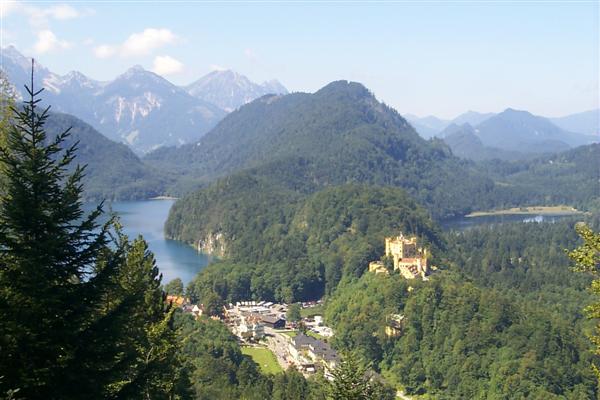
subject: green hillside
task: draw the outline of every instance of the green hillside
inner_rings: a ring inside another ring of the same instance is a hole
[[[85,180],[85,189],[84,196],[87,200],[114,199],[122,200],[147,198],[162,194],[166,179],[162,174],[144,164],[126,145],[114,142],[108,139],[84,122],[68,114],[52,113],[48,119],[45,126],[49,140],[53,139],[57,134],[71,127],[71,135],[65,144],[65,147],[79,140],[76,162],[82,165],[87,164]]]
[[[174,205],[166,225],[167,235],[195,245],[214,241],[216,251],[221,250],[222,261],[212,264],[199,275],[193,285],[199,298],[208,290],[215,290],[220,297],[233,301],[248,298],[280,300],[287,301],[313,299],[333,290],[343,276],[361,276],[370,261],[379,259],[383,254],[383,237],[402,231],[417,234],[423,242],[442,247],[438,231],[426,212],[400,189],[358,185],[347,185],[326,189],[305,199],[300,199],[286,192],[268,192],[264,183],[246,175],[226,179],[205,190],[186,197]]]
[[[498,186],[496,193],[496,199],[499,206],[513,204],[518,206],[537,205],[552,205],[567,204],[583,210],[600,210],[600,144],[592,144],[578,147],[556,155],[549,155],[529,160],[511,161],[490,160],[478,164],[483,173],[495,180]]]
[[[489,204],[493,183],[467,162],[454,157],[442,141],[424,141],[397,112],[381,103],[361,84],[339,80],[330,84],[313,94],[298,93],[285,96],[266,96],[251,103],[232,113],[196,144],[157,151],[145,158],[148,163],[188,176],[190,181],[203,183],[242,170],[251,170],[256,176],[267,176],[284,187],[303,192],[311,192],[324,187],[349,183],[364,183],[402,187],[428,208],[435,217],[443,217],[462,214],[482,204]]]

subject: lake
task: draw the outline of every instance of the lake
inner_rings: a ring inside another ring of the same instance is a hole
[[[185,285],[210,262],[211,256],[199,253],[190,246],[178,241],[165,239],[163,229],[167,217],[174,200],[149,200],[145,201],[132,201],[106,203],[105,212],[110,208],[119,215],[125,233],[132,240],[141,234],[147,242],[150,250],[154,253],[157,265],[163,275],[162,283],[166,283],[177,277],[181,278]],[[85,205],[87,210],[91,209],[91,205]]]
[[[472,217],[460,217],[442,221],[440,224],[444,230],[463,230],[482,225],[492,225],[500,223],[515,222],[521,222],[525,223],[532,222],[548,222],[552,223],[561,219],[566,218],[573,217],[573,215],[537,215],[533,214],[529,215],[508,214],[504,215],[491,215]]]

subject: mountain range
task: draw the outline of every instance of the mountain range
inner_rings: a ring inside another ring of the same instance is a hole
[[[459,125],[467,123],[471,125],[476,125],[495,115],[494,113],[482,113],[470,110],[450,120],[442,119],[432,115],[421,117],[411,114],[405,114],[405,117],[423,138],[428,139],[432,137],[443,137],[441,133],[445,128],[452,124]]]
[[[196,141],[226,115],[228,111],[269,92],[287,93],[286,89],[275,80],[261,85],[252,83],[248,78],[230,71],[213,72],[186,88],[176,86],[162,77],[139,66],[134,66],[112,81],[102,82],[94,80],[77,71],[61,76],[36,63],[34,85],[46,89],[43,96],[45,104],[51,104],[55,111],[71,114],[87,122],[110,139],[127,144],[140,155],[162,146],[175,146]],[[23,55],[12,45],[0,51],[0,66],[21,97],[25,95],[24,84],[30,83],[31,60]],[[222,106],[217,105],[206,99],[211,99]]]
[[[448,142],[456,153],[474,159],[486,158],[496,150],[506,150],[510,152],[500,154],[501,157],[518,158],[526,157],[532,154],[561,151],[580,145],[598,141],[600,137],[600,109],[587,111],[558,118],[547,118],[534,115],[526,111],[516,110],[509,108],[500,113],[482,113],[471,111],[462,114],[451,120],[440,119],[434,116],[420,117],[409,114],[405,115],[408,120],[422,136],[426,138],[437,137],[442,138]],[[484,153],[472,151],[480,146],[473,140],[473,135],[478,136],[481,140],[486,149],[480,148]],[[448,138],[448,135],[457,132],[459,126],[463,132],[458,137]],[[466,139],[470,138],[468,145],[470,149],[464,148],[457,148],[458,144],[467,144]],[[465,131],[471,130],[463,124],[467,124],[474,128],[472,133],[465,136]]]
[[[513,160],[525,158],[522,153],[505,150],[499,148],[489,147],[485,146],[477,134],[476,130],[468,122],[460,125],[451,122],[439,135],[444,137],[444,141],[452,150],[453,154],[459,157],[477,161],[496,158],[504,160]]]
[[[452,149],[454,153],[462,157],[477,160],[494,158],[507,159],[514,159],[525,158],[539,154],[561,152],[578,146],[592,143],[599,140],[597,136],[571,132],[558,127],[546,118],[533,115],[526,111],[515,110],[511,108],[487,118],[475,126],[468,123],[460,125],[452,123],[438,134]]]
[[[303,193],[311,193],[325,187],[349,183],[363,183],[404,187],[429,207],[436,216],[458,215],[471,207],[477,196],[464,196],[460,193],[478,193],[484,197],[494,184],[477,172],[475,167],[453,156],[444,142],[423,140],[403,117],[391,108],[380,102],[362,84],[336,80],[314,93],[299,93],[264,96],[231,113],[195,144],[159,149],[143,159],[162,170],[172,170],[196,180],[196,185],[208,184],[218,178],[244,171],[285,189]]]
[[[243,105],[250,102],[255,99],[268,94],[288,94],[287,89],[276,80],[273,80],[259,84],[250,81],[247,77],[230,70],[216,70],[199,79],[186,87],[189,94],[204,101],[209,102],[218,106],[225,111],[230,112]]]

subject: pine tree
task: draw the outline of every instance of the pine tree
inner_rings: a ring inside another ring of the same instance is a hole
[[[131,243],[126,236],[120,234],[121,247],[125,248],[127,254],[124,266],[119,273],[118,280],[121,291],[122,301],[130,305],[132,316],[129,320],[126,329],[128,339],[123,345],[125,352],[129,352],[133,361],[132,366],[122,381],[122,385],[118,390],[125,398],[166,399],[175,395],[182,378],[178,367],[180,363],[173,322],[173,314],[176,309],[166,303],[166,297],[161,288],[161,276],[156,266],[154,256],[148,249],[147,243],[140,236]]]
[[[7,133],[11,124],[12,110],[15,105],[16,94],[13,87],[12,87],[3,71],[0,71],[0,147],[5,147],[7,143]],[[2,194],[5,181],[4,173],[0,169],[0,197]]]
[[[184,286],[182,280],[179,278],[175,278],[166,284],[164,290],[167,294],[171,295],[182,296],[184,295]]]
[[[582,272],[591,273],[594,277],[590,289],[596,296],[600,296],[600,233],[596,233],[588,226],[584,224],[579,224],[575,227],[577,232],[584,242],[581,246],[574,250],[569,252],[569,256],[575,264],[575,270]],[[597,320],[596,330],[596,334],[591,337],[593,343],[596,347],[595,354],[600,356],[600,321],[600,300],[586,307],[585,311],[588,317]],[[594,364],[592,367],[597,377],[600,388],[600,367]]]
[[[84,168],[78,166],[71,175],[67,175],[67,167],[73,161],[76,144],[63,152],[60,145],[70,135],[67,130],[48,143],[43,127],[48,115],[48,109],[37,113],[39,91],[33,92],[33,77],[31,88],[27,88],[30,98],[21,110],[13,109],[14,123],[7,132],[7,144],[0,149],[0,159],[6,179],[4,195],[0,202],[0,318],[3,322],[0,334],[2,359],[0,375],[4,376],[3,385],[20,385],[24,398],[58,398],[58,387],[73,358],[76,336],[82,327],[88,324],[96,295],[100,292],[114,266],[108,263],[102,271],[93,271],[96,258],[107,245],[108,223],[101,227],[97,223],[101,207],[84,217],[79,196]]]
[[[27,88],[29,99],[20,110],[13,109],[14,121],[7,133],[7,144],[0,148],[0,164],[6,179],[4,194],[0,199],[0,365],[0,394],[19,388],[18,397],[35,399],[174,398],[178,367],[171,324],[172,310],[166,309],[154,260],[142,238],[129,243],[111,217],[101,224],[102,204],[85,216],[81,204],[83,166],[71,168],[77,148],[77,143],[63,150],[62,144],[69,136],[68,129],[49,141],[43,129],[50,109],[38,112],[39,92],[33,90],[33,65],[31,86]]]
[[[339,364],[331,371],[332,379],[329,388],[328,399],[333,400],[349,400],[394,399],[394,393],[382,383],[369,375],[372,375],[366,367],[362,364],[354,353],[347,353]]]

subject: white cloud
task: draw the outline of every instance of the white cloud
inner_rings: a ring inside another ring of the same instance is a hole
[[[226,69],[226,68],[219,65],[213,64],[209,66],[212,71],[225,71]]]
[[[152,71],[160,75],[168,75],[178,73],[182,71],[184,66],[181,62],[169,56],[158,56],[154,58]]]
[[[121,48],[121,54],[124,56],[148,55],[154,50],[168,44],[176,42],[177,36],[167,29],[160,29],[148,28],[143,31],[144,32],[131,34],[128,39],[123,44]]]
[[[114,47],[106,45],[101,45],[94,48],[94,53],[97,58],[102,58],[100,59],[108,58],[112,56],[116,53],[116,49]]]
[[[0,0],[0,16],[4,17],[9,14],[20,14],[25,16],[28,20],[31,26],[39,29],[48,27],[50,20],[67,20],[95,14],[94,10],[88,8],[84,9],[77,9],[68,4],[58,4],[47,7],[40,7],[29,4],[22,1],[8,0]]]
[[[244,51],[244,55],[251,60],[253,60],[257,59],[257,55],[254,50],[250,48],[246,48]]]
[[[0,0],[0,18],[4,18],[8,15],[18,10],[21,5],[19,2],[12,0]]]
[[[175,43],[178,39],[177,35],[168,29],[164,28],[148,28],[141,32],[131,34],[122,44],[116,45],[102,45],[95,48],[94,52],[97,57],[104,58],[119,54],[122,57],[142,56],[151,54],[156,50],[166,45]]]
[[[65,49],[69,48],[71,45],[68,41],[59,40],[53,32],[49,30],[43,30],[37,33],[37,41],[34,46],[34,51],[39,54],[53,51]]]
[[[45,14],[55,19],[64,20],[76,18],[82,15],[79,11],[67,4],[62,4],[53,6],[44,10]]]

